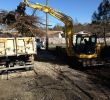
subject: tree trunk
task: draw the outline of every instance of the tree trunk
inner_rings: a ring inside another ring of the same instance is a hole
[[[104,40],[105,46],[107,46],[106,35],[106,31],[105,27],[103,28]]]

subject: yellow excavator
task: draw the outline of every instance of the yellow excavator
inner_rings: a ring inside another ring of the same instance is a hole
[[[26,6],[31,8],[39,10],[43,12],[47,13],[63,22],[65,25],[65,32],[66,46],[66,50],[68,57],[72,57],[77,58],[78,61],[82,62],[84,66],[88,66],[92,64],[92,63],[95,64],[93,59],[97,59],[98,57],[99,52],[100,48],[100,45],[97,45],[97,39],[96,35],[84,34],[80,34],[76,35],[76,36],[74,39],[73,27],[73,23],[72,18],[66,15],[61,12],[54,9],[45,5],[40,4],[38,3],[34,3],[27,0],[22,0],[22,6]],[[73,43],[75,39],[76,42],[74,43]]]

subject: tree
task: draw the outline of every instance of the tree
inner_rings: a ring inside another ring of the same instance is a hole
[[[63,30],[63,26],[59,25],[61,24],[56,24],[53,28],[53,30],[58,31],[62,31]]]
[[[42,33],[42,30],[41,32],[39,28],[40,26],[39,22],[40,24],[40,22],[38,17],[33,15],[27,15],[25,12],[26,8],[25,7],[21,2],[17,7],[18,8],[14,11],[12,11],[5,13],[7,12],[2,11],[2,14],[0,14],[0,23],[7,24],[9,28],[16,28],[14,29],[18,30],[19,33],[25,36],[29,36],[36,35],[38,33]]]
[[[106,38],[105,32],[106,34],[106,29],[110,27],[110,5],[109,0],[103,0],[99,5],[98,10],[97,8],[97,12],[95,11],[92,16],[92,24],[96,24],[98,28],[99,26],[101,31],[102,29],[102,31],[104,35],[105,45],[107,45],[106,40],[105,36]]]
[[[25,36],[30,36],[35,35],[34,31],[35,32],[36,29],[37,31],[37,27],[38,28],[36,24],[37,22],[37,18],[33,16],[27,16],[29,15],[25,16],[22,16],[17,19],[15,23],[11,24],[10,27],[13,28],[17,29],[19,33]]]
[[[95,11],[92,16],[92,22],[96,21],[96,23],[105,23],[105,21],[109,22],[110,24],[110,4],[108,0],[103,0],[100,4],[98,8],[97,12]]]
[[[92,23],[97,23],[100,18],[99,17],[99,16],[96,11],[95,11],[92,16]]]

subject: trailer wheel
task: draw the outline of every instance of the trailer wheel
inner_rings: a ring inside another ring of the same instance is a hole
[[[21,66],[25,65],[25,62],[23,61],[19,61],[19,65]]]
[[[3,71],[0,71],[0,75],[1,75]]]
[[[10,62],[9,65],[10,67],[14,67],[14,62]]]
[[[34,70],[34,67],[30,67],[30,70]]]
[[[25,69],[26,71],[33,70],[33,67],[26,67]]]
[[[31,69],[28,67],[26,67],[25,70],[28,71]]]

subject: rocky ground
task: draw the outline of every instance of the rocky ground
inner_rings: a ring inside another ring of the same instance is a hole
[[[34,70],[28,71],[19,71],[9,72],[8,76],[5,74],[0,75],[0,100],[94,100],[110,100],[110,75],[110,70],[109,66],[99,68],[82,70],[76,69],[74,69],[74,65],[71,69],[67,63],[61,60],[57,57],[51,53],[49,52],[43,51],[39,51],[41,52],[38,52],[37,60],[35,62],[35,66]],[[8,81],[7,79],[8,77]]]

